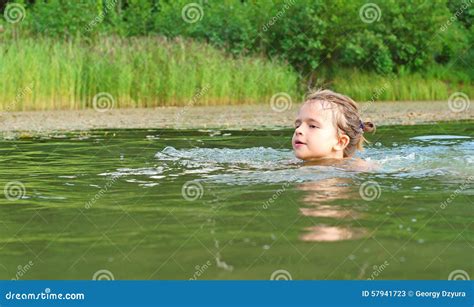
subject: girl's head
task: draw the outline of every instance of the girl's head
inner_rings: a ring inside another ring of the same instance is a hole
[[[299,110],[295,124],[295,130],[292,141],[294,151],[297,158],[305,160],[311,160],[327,158],[332,158],[339,159],[353,156],[356,150],[363,150],[363,143],[367,141],[363,136],[363,132],[371,132],[375,130],[374,124],[370,122],[362,122],[359,113],[357,104],[350,98],[344,95],[328,90],[319,90],[310,94]]]

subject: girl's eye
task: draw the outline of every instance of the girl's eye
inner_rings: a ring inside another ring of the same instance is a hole
[[[317,128],[317,126],[313,125],[309,125],[310,128]]]

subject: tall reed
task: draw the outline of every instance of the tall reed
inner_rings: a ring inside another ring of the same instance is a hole
[[[75,109],[83,109],[92,107],[94,99],[99,93],[107,93],[113,100],[113,107],[122,108],[173,106],[223,105],[249,103],[267,103],[279,92],[287,93],[295,103],[299,102],[305,90],[304,81],[290,65],[262,57],[234,57],[209,45],[186,40],[150,36],[137,38],[104,37],[92,43],[84,40],[61,41],[48,38],[25,38],[14,41],[0,41],[0,111]],[[319,76],[322,86],[344,93],[359,101],[404,100],[447,100],[453,92],[462,92],[472,99],[474,95],[474,85],[471,78],[464,73],[445,67],[432,67],[422,74],[402,73],[395,76],[384,76],[352,69],[335,69],[330,80],[325,78],[324,72]]]
[[[290,66],[258,57],[234,58],[208,45],[179,39],[171,40],[155,37],[121,39],[108,37],[92,45],[82,41],[61,42],[49,39],[24,39],[7,44],[2,42],[0,49],[0,111],[28,110],[81,109],[91,107],[94,97],[99,93],[108,93],[113,99],[116,107],[122,108],[166,106],[202,105],[215,105],[268,102],[275,93],[286,92],[292,96],[296,95],[298,83],[298,75]]]
[[[456,92],[462,92],[472,99],[474,96],[474,84],[469,76],[453,69],[439,67],[433,66],[423,73],[401,73],[397,75],[385,76],[378,75],[374,73],[361,72],[356,70],[339,70],[336,75],[327,85],[359,101],[409,101],[414,100],[418,101],[429,100],[447,101],[452,94]]]

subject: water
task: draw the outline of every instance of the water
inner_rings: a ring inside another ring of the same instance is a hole
[[[348,169],[344,165],[322,166],[301,164],[294,158],[290,149],[291,130],[250,131],[101,130],[32,137],[5,135],[0,142],[3,169],[0,178],[5,195],[0,200],[0,279],[92,279],[159,279],[271,279],[363,279],[446,279],[453,270],[462,270],[474,277],[472,254],[474,244],[473,215],[474,138],[473,121],[431,125],[381,127],[361,158],[380,164],[379,169],[371,172],[360,172]]]

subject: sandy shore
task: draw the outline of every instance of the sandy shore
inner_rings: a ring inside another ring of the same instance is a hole
[[[244,129],[286,127],[292,127],[295,115],[299,106],[295,104],[282,111],[272,109],[268,103],[261,105],[221,106],[197,107],[168,107],[144,109],[114,109],[100,112],[93,109],[85,110],[50,111],[18,112],[0,113],[0,131],[19,131],[42,132],[64,130],[83,130],[103,128],[211,128]],[[474,108],[467,107],[460,112],[456,112],[451,109],[446,101],[438,101],[434,102],[388,102],[362,103],[361,108],[364,120],[371,120],[377,125],[387,125],[396,124],[409,125],[441,121],[474,119]]]

